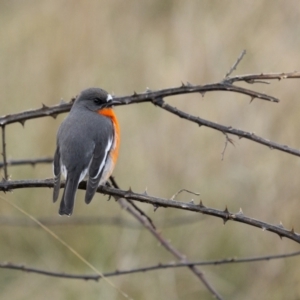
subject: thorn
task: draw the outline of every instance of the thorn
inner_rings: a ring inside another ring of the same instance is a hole
[[[280,228],[283,229],[284,229],[284,227],[281,221],[280,221],[279,225],[276,226]]]
[[[224,211],[223,211],[226,215],[223,219],[223,223],[225,226],[226,223],[229,219],[230,214],[228,210],[227,205],[226,206]]]
[[[201,199],[200,200],[199,206],[202,208],[206,208],[205,207],[203,204],[203,203]]]
[[[253,95],[250,100],[249,104],[251,104],[255,98]]]
[[[49,108],[49,107],[42,103],[42,110],[45,110]]]
[[[77,97],[78,96],[71,98],[70,103],[74,103]]]
[[[108,201],[110,201],[112,196],[110,194],[107,200]]]
[[[155,213],[158,208],[158,205],[154,204],[153,203],[154,211]]]
[[[25,125],[25,121],[27,120],[20,120],[19,122],[22,126],[23,128]]]
[[[200,93],[202,97],[204,97],[206,92],[199,91],[201,92],[198,93]]]
[[[191,204],[194,204],[194,199],[190,199],[192,200],[187,203]]]
[[[124,198],[125,198],[129,197],[132,192],[132,190],[130,186],[129,188],[126,192],[124,196]]]
[[[51,116],[55,119],[56,119],[58,114],[52,114]]]
[[[227,137],[227,141],[235,147],[234,140],[230,138],[227,136],[226,139]]]
[[[185,85],[181,80],[181,87],[185,87]]]
[[[242,209],[240,208],[238,213],[235,214],[237,215],[244,215]]]
[[[149,87],[146,88],[146,93],[148,93],[152,92],[151,88],[150,90]]]
[[[63,105],[67,103],[62,97],[59,104],[59,105]]]
[[[227,214],[229,214],[229,212],[227,206],[226,206],[224,211],[223,212]]]
[[[189,82],[187,80],[187,84],[186,84],[188,87],[192,87],[193,85]]]
[[[147,188],[146,186],[144,193],[143,191],[143,195],[144,195],[148,196],[147,189]]]
[[[294,227],[292,227],[293,228],[289,231],[294,235],[295,234]]]
[[[136,91],[134,91],[133,95],[135,98],[138,94],[137,95]]]

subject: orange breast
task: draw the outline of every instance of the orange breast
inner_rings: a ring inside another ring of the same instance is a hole
[[[109,117],[112,121],[114,128],[115,133],[114,144],[112,149],[110,153],[110,154],[115,166],[118,156],[119,152],[120,140],[120,128],[116,115],[113,110],[114,109],[108,108],[104,108],[106,109],[99,110],[98,113],[104,116]]]

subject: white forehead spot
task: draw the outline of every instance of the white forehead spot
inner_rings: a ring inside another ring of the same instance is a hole
[[[112,100],[114,98],[109,94],[108,93],[106,101],[108,102]]]

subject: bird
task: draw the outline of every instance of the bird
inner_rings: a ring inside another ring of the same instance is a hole
[[[68,115],[61,124],[57,132],[56,147],[53,163],[54,181],[53,198],[53,202],[57,201],[60,189],[61,173],[65,179],[65,186],[60,205],[59,214],[63,215],[72,216],[76,194],[79,183],[87,177],[87,181],[85,197],[85,201],[88,205],[94,196],[99,185],[104,185],[112,173],[118,157],[120,142],[120,128],[118,120],[113,110],[113,106],[118,103],[111,95],[101,88],[89,88],[82,91],[76,98]]]

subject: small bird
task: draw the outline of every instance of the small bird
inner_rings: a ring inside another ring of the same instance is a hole
[[[98,88],[88,88],[80,93],[77,97],[71,109],[69,114],[60,126],[57,135],[57,145],[54,157],[54,180],[53,203],[58,199],[60,187],[60,178],[62,173],[66,180],[63,194],[60,205],[59,215],[72,215],[76,192],[79,184],[87,175],[87,184],[85,198],[86,204],[90,203],[99,185],[105,184],[112,172],[116,163],[118,156],[120,141],[120,127],[116,116],[112,108],[113,105],[119,103],[114,100],[112,96],[102,89]]]

